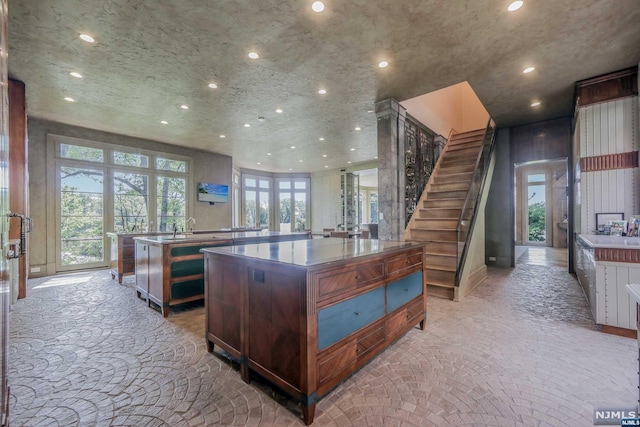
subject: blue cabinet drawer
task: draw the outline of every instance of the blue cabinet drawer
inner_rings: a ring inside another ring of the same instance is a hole
[[[423,281],[422,270],[414,273],[387,285],[387,313],[390,313],[423,293]]]
[[[318,349],[322,350],[337,342],[361,328],[383,317],[384,315],[384,288],[380,287],[365,293],[346,300],[334,305],[321,309],[318,313]]]

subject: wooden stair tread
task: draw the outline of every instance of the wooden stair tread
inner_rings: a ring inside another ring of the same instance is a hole
[[[456,286],[453,284],[440,282],[432,281],[427,280],[426,284],[429,285],[433,286],[450,288],[454,288]]]
[[[453,267],[443,266],[444,265],[430,264],[432,265],[428,265],[424,268],[427,270],[435,270],[444,271],[455,272],[457,268]]]

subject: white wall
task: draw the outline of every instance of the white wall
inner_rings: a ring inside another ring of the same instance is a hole
[[[407,109],[407,113],[438,134],[448,137],[452,127],[459,133],[487,127],[489,115],[471,87],[466,81],[458,84],[404,101],[399,104]]]
[[[587,106],[580,109],[576,133],[579,137],[579,152],[581,158],[634,151],[638,151],[640,147],[638,132],[638,97],[629,97],[621,99]],[[640,213],[639,195],[640,196],[639,168],[634,168],[588,172],[581,172],[579,194],[581,234],[587,234],[596,230],[595,213],[624,213],[625,219]]]

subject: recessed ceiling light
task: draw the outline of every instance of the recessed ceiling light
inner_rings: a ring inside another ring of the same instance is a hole
[[[312,10],[315,12],[322,12],[325,8],[324,4],[320,1],[315,1],[312,5]]]
[[[213,83],[209,83],[208,86],[209,88],[216,89],[218,87],[217,84]]]
[[[523,74],[524,72],[525,74],[533,72],[535,69],[535,67],[531,66],[526,68],[523,70]]]
[[[289,147],[292,149],[293,149],[297,148],[294,146]]]
[[[360,131],[362,129],[360,127],[356,127],[355,129],[356,131]]]
[[[275,110],[277,114],[278,113],[283,113],[283,110],[279,108]]]
[[[271,156],[273,154],[271,153],[267,153],[268,156]]]
[[[189,108],[189,106],[187,105],[181,105],[181,107],[179,108],[186,110],[190,109]]]
[[[257,162],[257,165],[261,165],[261,162]]]
[[[353,162],[349,161],[346,163],[350,164]]]
[[[251,52],[248,54],[249,58],[253,59],[257,59],[259,58],[259,54],[255,52]]]
[[[243,126],[247,128],[251,127],[251,125],[247,123],[246,122]]]
[[[163,120],[159,122],[162,123],[160,124],[166,125],[169,123],[165,120]]]
[[[294,169],[290,168],[289,167],[289,171],[292,171]]]
[[[355,151],[355,148],[351,148],[350,151]]]
[[[325,158],[328,156],[325,154],[323,154],[322,157]]]
[[[80,73],[76,72],[70,72],[70,75],[76,78],[81,78],[83,77]]]
[[[319,139],[320,141],[324,141],[326,139],[324,137],[320,137]]]
[[[302,159],[298,161],[301,163],[304,161]]]
[[[381,68],[385,68],[390,64],[386,61],[382,61],[377,65]]]
[[[70,97],[66,97],[63,99],[69,102],[75,102],[75,99],[74,99]]]
[[[226,138],[227,137],[223,134],[222,134],[218,137],[222,138]]]
[[[537,101],[533,102],[531,105],[532,107],[536,107],[541,105],[541,102]]]
[[[378,156],[375,156],[374,159],[378,159]]]
[[[517,10],[522,7],[524,2],[520,0],[519,0],[512,2],[508,7],[508,11],[512,12]]]
[[[95,41],[95,40],[92,36],[85,34],[80,34],[79,38],[80,37],[83,40],[90,43],[94,43]]]
[[[320,94],[325,94],[328,92],[324,89],[321,89],[317,92]]]
[[[326,168],[328,168],[328,165],[323,166]]]
[[[375,111],[372,109],[367,110],[368,113],[372,113]]]

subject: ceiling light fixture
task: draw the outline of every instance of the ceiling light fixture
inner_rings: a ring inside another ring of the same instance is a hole
[[[95,41],[95,40],[92,36],[85,34],[80,34],[80,36],[79,36],[82,40],[87,42],[90,43],[94,43]]]
[[[188,110],[189,108],[189,106],[185,104],[182,104],[180,108],[184,110]]]
[[[356,131],[360,131],[362,129],[360,127],[356,127],[355,129]]]
[[[382,61],[377,65],[381,68],[385,68],[390,64],[386,61]]]
[[[222,134],[218,137],[222,138],[226,138],[227,137],[223,134]]]
[[[253,59],[257,59],[259,58],[259,54],[255,52],[251,52],[248,54],[249,58]]]
[[[261,116],[256,119],[260,122],[264,122],[265,120],[265,118]]]
[[[289,147],[292,149],[293,149],[297,148],[294,146]]]
[[[271,156],[273,154],[271,153],[267,153],[268,156]]]
[[[346,163],[350,164],[353,162],[349,161]]]
[[[324,137],[320,137],[319,139],[320,141],[324,141],[326,139]]]
[[[325,154],[323,154],[322,157],[325,158],[328,156]]]
[[[541,105],[541,102],[537,101],[534,102],[530,105],[533,107],[537,107]]]
[[[325,8],[324,4],[320,1],[315,1],[312,5],[312,9],[313,11],[318,13],[323,11]]]
[[[290,168],[289,167],[289,171],[292,171],[294,169]]]
[[[301,163],[304,161],[302,159],[298,161]]]
[[[169,123],[165,120],[163,120],[159,122],[162,123],[160,124],[166,125]]]
[[[355,151],[355,148],[351,148],[350,151]]]
[[[275,110],[277,114],[278,113],[283,113],[283,110],[279,108]]]
[[[523,71],[523,73],[527,74],[533,72],[535,69],[535,67],[531,66],[526,68]]]
[[[508,7],[508,11],[512,12],[517,10],[521,8],[523,6],[524,2],[520,0],[519,0],[512,2]]]
[[[326,165],[323,167],[327,168],[330,166]]]
[[[257,162],[257,165],[261,165],[261,162]]]
[[[252,126],[248,123],[245,123],[243,126],[247,128],[251,127]]]
[[[323,95],[327,93],[328,92],[324,89],[320,89],[318,92],[318,93]]]
[[[76,72],[70,72],[70,75],[76,78],[81,78],[83,77],[80,73]]]
[[[375,111],[372,109],[367,110],[368,113],[372,113]]]
[[[218,88],[217,84],[213,83],[209,83],[208,86],[208,87],[214,89]]]
[[[75,99],[74,99],[70,97],[65,97],[64,100],[70,102],[75,102]]]

